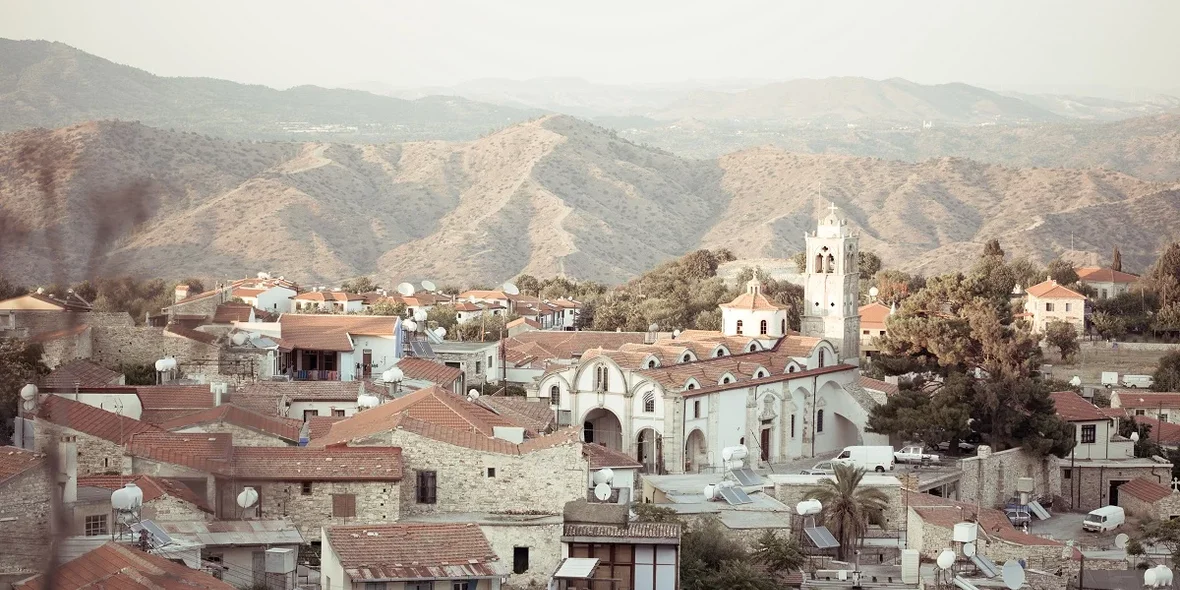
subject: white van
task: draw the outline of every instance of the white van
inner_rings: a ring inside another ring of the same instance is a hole
[[[1083,529],[1087,531],[1098,532],[1103,532],[1115,529],[1125,522],[1125,513],[1123,507],[1108,505],[1092,511],[1085,516],[1083,523]]]
[[[893,470],[895,461],[894,449],[890,446],[848,446],[832,461],[845,463],[866,471],[872,471],[881,472]]]
[[[1119,374],[1116,372],[1105,371],[1101,373],[1101,383],[1105,388],[1110,389],[1119,385]]]
[[[1151,388],[1154,383],[1153,375],[1124,375],[1123,380],[1123,386],[1131,388]]]

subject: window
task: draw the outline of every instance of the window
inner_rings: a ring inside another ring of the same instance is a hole
[[[682,363],[686,363],[691,361],[691,356],[687,353],[682,357],[681,361]]]
[[[490,371],[493,365],[493,356],[489,355],[487,358],[487,365],[486,365]]]
[[[870,335],[870,331],[868,330],[863,330],[862,333],[864,335]]]
[[[595,377],[594,386],[596,390],[603,391],[607,390],[609,387],[608,377],[609,378],[608,368],[604,365],[600,365],[595,368]]]
[[[312,495],[312,482],[308,481],[304,481],[301,485],[301,495]]]
[[[765,319],[760,322],[760,335],[764,335],[768,334],[768,323]]]
[[[653,359],[648,361],[647,366],[648,369],[652,369],[656,368],[656,361]]]
[[[355,494],[332,494],[333,517],[340,518],[354,518],[356,515],[356,498]]]
[[[308,421],[311,417],[318,416],[318,410],[308,409],[309,410],[304,410],[303,414],[304,422]]]
[[[692,390],[696,389],[696,384],[694,383],[688,383],[686,389],[688,390]]]
[[[108,519],[108,515],[99,515],[95,516],[85,516],[85,536],[99,536],[108,534],[108,526],[107,528]]]
[[[781,332],[784,336],[785,335],[787,331],[786,326],[786,320],[782,318],[781,323]]]
[[[366,582],[364,586],[364,590],[386,590],[386,582]]]
[[[490,478],[495,478],[496,476],[496,468],[492,467],[488,467],[486,470],[487,477]]]
[[[404,590],[433,590],[433,581],[426,582],[415,582],[417,583],[409,582],[405,583]],[[325,585],[324,588],[331,588]]]
[[[793,439],[796,435],[796,431],[795,427],[796,423],[795,415],[793,413],[790,417],[790,437]]]
[[[1072,307],[1072,303],[1068,302],[1066,302],[1065,305],[1065,312],[1070,312]]]
[[[743,332],[743,320],[737,320],[736,325],[736,334],[741,335]]]
[[[818,352],[818,367],[823,368],[825,365],[825,350],[821,348]]]
[[[722,378],[721,384],[728,384],[732,381],[730,377],[726,376]]]
[[[649,391],[644,395],[643,400],[643,409],[644,413],[654,413],[655,409],[655,405],[654,392]]]
[[[419,471],[417,475],[416,498],[418,503],[425,504],[432,504],[436,503],[436,471]]]
[[[1081,428],[1081,443],[1092,443],[1096,442],[1096,425],[1083,425]]]
[[[476,361],[475,364],[475,373],[478,374],[482,372],[481,365],[481,361]]]
[[[513,574],[524,574],[529,568],[529,547],[521,547],[514,547],[513,554]]]
[[[1107,299],[1108,297],[1108,291],[1105,289],[1101,289],[1100,292],[1100,298],[1103,299]]]
[[[1135,415],[1140,416],[1145,415],[1145,410],[1141,409],[1139,409],[1135,411]]]
[[[345,410],[341,409],[333,409],[332,412],[332,416],[335,417],[340,417],[342,418],[346,416]]]
[[[701,405],[700,400],[694,400],[693,405],[693,418],[701,418]]]
[[[1053,312],[1054,310],[1054,304],[1051,302],[1046,302],[1045,305],[1045,311],[1049,312]]]
[[[824,420],[823,422],[824,415],[824,411],[821,409],[816,412],[816,433],[823,433]]]
[[[797,368],[793,363],[792,365],[788,366],[788,373],[792,373],[796,372]]]
[[[715,357],[719,358],[725,355],[725,349],[723,348],[718,348],[715,353]]]
[[[1067,480],[1072,479],[1072,469],[1063,469],[1063,479]]]
[[[452,581],[452,590],[472,590],[471,582],[467,581]]]

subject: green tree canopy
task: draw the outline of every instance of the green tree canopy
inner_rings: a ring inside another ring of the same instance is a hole
[[[1060,259],[1056,259],[1049,263],[1046,269],[1048,276],[1059,284],[1068,286],[1073,285],[1079,281],[1079,277],[1074,266],[1071,262]]]
[[[369,293],[375,291],[378,287],[368,276],[361,276],[342,282],[341,287],[342,291],[349,293]]]
[[[858,261],[858,273],[862,280],[868,280],[875,276],[882,268],[882,262],[879,256],[872,251],[864,250],[857,251]]]
[[[986,242],[983,250],[982,257],[997,257],[1002,260],[1005,256],[1005,252],[1002,248],[998,239],[991,239]]]
[[[1068,362],[1072,362],[1072,360],[1080,348],[1077,331],[1075,327],[1072,323],[1060,320],[1055,320],[1046,324],[1044,337],[1046,342],[1051,346],[1058,349],[1062,359]]]
[[[886,403],[872,408],[867,425],[866,431],[900,437],[903,441],[933,444],[948,441],[956,442],[965,439],[970,433],[968,422],[970,418],[970,406],[955,396],[941,391],[933,393],[906,387],[897,394],[889,398]]]
[[[43,349],[39,344],[31,344],[23,340],[12,338],[2,338],[0,342],[0,445],[12,444],[12,421],[17,414],[20,389],[49,372],[42,361]]]
[[[384,299],[371,305],[367,312],[368,315],[384,316],[400,316],[405,314],[407,307],[403,302]]]
[[[1172,351],[1162,356],[1159,360],[1156,369],[1153,374],[1153,384],[1152,389],[1156,391],[1167,392],[1171,392],[1180,391],[1180,351]]]

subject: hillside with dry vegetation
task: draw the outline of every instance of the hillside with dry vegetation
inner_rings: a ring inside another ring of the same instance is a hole
[[[326,281],[372,273],[384,282],[427,278],[452,283],[495,282],[523,273],[618,282],[695,248],[729,247],[739,258],[786,257],[797,251],[826,201],[834,201],[860,230],[865,247],[878,251],[888,265],[927,272],[957,268],[989,238],[999,238],[1006,249],[1044,262],[1070,250],[1106,252],[1117,242],[1129,269],[1143,268],[1176,233],[1171,226],[1180,216],[1180,195],[1175,184],[1152,182],[1105,170],[1007,168],[952,157],[914,163],[845,156],[794,154],[775,148],[755,148],[711,160],[688,160],[618,138],[615,133],[567,116],[548,116],[468,142],[432,141],[377,145],[225,141],[131,123],[90,123],[53,131],[33,130],[0,136],[0,246],[3,273],[28,283],[122,273],[149,276],[235,277],[265,269],[304,281]]]

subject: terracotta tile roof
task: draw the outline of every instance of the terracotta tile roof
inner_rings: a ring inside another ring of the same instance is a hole
[[[1065,391],[1061,392],[1053,392],[1050,395],[1055,403],[1057,415],[1067,422],[1100,421],[1109,420],[1108,416],[1091,403],[1072,391]]]
[[[735,309],[765,311],[775,311],[787,308],[772,301],[760,292],[754,293],[747,291],[728,303],[723,303],[718,306],[724,309]]]
[[[398,428],[433,440],[480,451],[511,455],[520,455],[568,444],[579,444],[581,439],[581,428],[572,427],[539,437],[528,439],[518,445],[504,440],[487,437],[475,432],[454,430],[407,416],[401,419]]]
[[[400,481],[404,475],[401,449],[397,447],[381,446],[368,446],[358,447],[334,446],[323,448],[282,447],[237,447],[233,449],[232,472],[235,477],[245,480],[300,481]]]
[[[638,370],[647,367],[647,363],[651,362],[651,355],[643,352],[632,352],[617,350],[592,349],[583,353],[581,357],[583,361],[602,357],[609,358],[622,368]]]
[[[862,375],[858,377],[858,384],[865,389],[870,389],[883,392],[886,396],[893,396],[899,394],[899,386],[868,377]]]
[[[160,432],[158,428],[144,422],[126,417],[86,404],[67,399],[57,395],[46,395],[41,402],[41,412],[38,416],[38,421],[44,416],[49,422],[112,442],[123,443],[129,440],[134,434],[141,433]]]
[[[1085,299],[1085,296],[1073,290],[1059,284],[1055,281],[1050,279],[1026,289],[1026,293],[1031,296],[1039,298],[1058,298]]]
[[[290,401],[355,401],[362,391],[369,394],[384,394],[386,389],[371,382],[363,381],[261,381],[244,385],[233,393],[234,400],[263,395],[283,395]]]
[[[661,366],[676,364],[683,362],[690,362],[697,359],[696,354],[687,347],[676,344],[633,344],[629,343],[619,347],[619,351],[630,352],[642,352],[656,357]],[[683,361],[686,352],[690,353],[691,356],[689,361]]]
[[[1161,408],[1165,409],[1180,408],[1180,393],[1170,392],[1148,392],[1136,389],[1116,389],[1120,407],[1131,409],[1156,409]]]
[[[218,324],[230,324],[234,322],[248,322],[253,308],[250,304],[227,302],[218,305],[213,317],[212,322]]]
[[[604,524],[564,524],[563,536],[570,537],[656,539],[674,539],[679,541],[681,534],[681,525],[676,523],[649,523],[631,522],[624,526]]]
[[[878,302],[872,302],[859,308],[860,325],[862,329],[879,330],[885,329],[886,325],[886,319],[890,314],[891,308]]]
[[[0,310],[35,311],[71,311],[84,312],[91,311],[90,304],[72,293],[69,300],[60,299],[51,295],[43,293],[28,293],[28,294],[0,300]],[[21,303],[21,300],[32,300],[44,305],[29,306]],[[43,306],[47,305],[57,309],[48,309]]]
[[[456,297],[459,299],[484,299],[503,300],[508,299],[508,296],[501,290],[469,290],[461,293]]]
[[[28,341],[32,343],[44,343],[77,336],[83,333],[90,328],[90,324],[83,323],[72,327],[48,332],[39,333],[31,336]]]
[[[506,328],[512,328],[523,325],[531,327],[535,329],[540,329],[542,328],[541,324],[527,317],[520,317],[507,324]]]
[[[6,480],[22,473],[29,469],[39,467],[42,463],[44,456],[40,454],[24,450],[11,446],[0,446],[0,485]]]
[[[475,524],[450,523],[412,524],[391,524],[326,527],[324,531],[332,550],[338,558],[345,572],[353,581],[425,579],[458,579],[474,577],[497,577],[507,574],[507,570],[491,548],[480,527]]]
[[[76,385],[80,387],[98,387],[118,385],[123,375],[86,359],[79,359],[59,366],[43,379],[43,384],[48,387],[55,387],[72,388]]]
[[[472,432],[484,437],[493,437],[495,426],[516,426],[516,424],[499,416],[485,408],[436,386],[431,386],[358,413],[332,425],[327,435],[312,442],[321,446],[361,439],[398,428],[405,417],[412,418],[458,432]]]
[[[163,431],[146,431],[129,438],[125,446],[127,454],[161,462],[185,466],[208,472],[225,472],[233,455],[232,435],[228,433],[174,433]]]
[[[1062,546],[1060,542],[1024,533],[1014,527],[1003,512],[993,509],[981,509],[978,514],[976,505],[904,489],[906,503],[918,513],[925,521],[940,527],[953,529],[954,524],[968,520],[973,520],[979,523],[981,533],[1016,544],[1027,545]]]
[[[1118,491],[1120,495],[1125,494],[1130,495],[1150,504],[1171,496],[1173,492],[1171,489],[1156,482],[1142,478],[1137,478],[1119,486]]]
[[[541,362],[556,359],[573,359],[592,349],[617,350],[625,344],[643,344],[647,334],[639,332],[554,331],[538,330],[524,332],[508,338],[505,342],[506,354],[511,355],[514,350],[519,350],[523,357],[531,357]]]
[[[643,466],[635,459],[619,451],[611,449],[601,444],[591,443],[587,443],[582,446],[583,456],[588,459],[590,469],[595,470],[605,468],[639,468]]]
[[[787,381],[794,379],[803,379],[815,376],[857,369],[851,365],[839,364],[813,369],[798,371],[791,373],[773,373],[769,376],[759,379],[740,380],[729,384],[708,386],[689,391],[678,391],[679,395],[688,398],[719,391],[751,387],[758,385]]]
[[[461,302],[457,302],[452,306],[456,311],[471,312],[480,311],[484,308],[478,304],[470,302],[462,301]]]
[[[224,404],[219,406],[165,421],[158,424],[161,429],[174,431],[203,424],[218,423],[225,423],[281,438],[297,444],[303,424],[300,420],[258,413],[233,404]]]
[[[143,494],[143,502],[147,503],[164,496],[172,497],[189,503],[206,512],[212,512],[206,500],[198,496],[195,492],[179,481],[140,474],[142,475],[90,475],[77,478],[78,487],[94,487],[115,490],[122,488],[126,483],[135,483],[141,490]]]
[[[178,306],[182,306],[186,304],[211,298],[222,293],[227,289],[224,288],[209,290],[197,294],[191,295],[169,306],[162,308],[166,310]]]
[[[1173,446],[1180,446],[1180,425],[1167,422],[1161,423],[1158,419],[1154,417],[1135,415],[1133,417],[1136,422],[1142,424],[1148,425],[1152,428],[1149,433],[1149,437],[1154,440],[1158,440],[1162,445]]]
[[[1091,267],[1081,267],[1076,270],[1080,280],[1086,282],[1134,283],[1140,278],[1136,275],[1114,270],[1109,268]]]
[[[126,545],[109,542],[61,565],[58,570],[54,590],[80,590],[84,588],[116,590],[234,590],[233,586],[215,578],[211,575],[157,555],[143,552]],[[43,590],[44,575],[39,575],[13,586],[14,590]]]
[[[731,375],[737,383],[752,380],[757,372],[762,368],[770,377],[785,374],[789,363],[795,358],[791,351],[783,351],[780,343],[778,348],[768,351],[734,354],[718,357],[707,354],[697,361],[664,366],[658,368],[641,370],[637,374],[662,384],[668,390],[680,391],[691,377],[697,381],[698,389],[716,387],[725,375]]]
[[[413,357],[407,357],[400,360],[396,366],[402,371],[406,378],[427,381],[437,384],[448,389],[456,381],[463,376],[462,370],[437,362],[426,359]]]
[[[393,337],[396,316],[327,315],[283,313],[279,318],[281,338],[295,348],[310,350],[341,351],[353,351],[353,345],[349,335],[368,335]]]
[[[176,324],[170,324],[164,328],[165,334],[171,334],[206,344],[212,344],[217,341],[217,336],[213,334],[192,329]]]
[[[1113,418],[1115,419],[1127,417],[1127,411],[1122,408],[1098,407],[1099,411],[1109,418]]]
[[[570,299],[561,298],[554,300],[547,300],[546,303],[565,309],[579,309],[583,306],[580,302]]]
[[[313,291],[298,294],[292,299],[303,301],[323,302],[330,301],[342,302],[351,301],[364,301],[363,295],[346,293],[341,291]]]
[[[248,394],[238,391],[234,391],[230,404],[267,416],[283,416],[285,412],[281,406],[283,398],[282,394],[277,392],[253,392]]]
[[[545,400],[530,400],[523,397],[494,395],[477,398],[476,403],[483,405],[534,433],[541,433],[546,432],[556,425],[553,408]]]
[[[201,410],[214,407],[215,398],[208,385],[158,385],[156,386],[137,386],[135,390],[143,409],[141,419],[146,422],[157,424]]]
[[[237,298],[254,298],[270,289],[243,287],[234,287],[231,292],[231,296]]]
[[[308,419],[309,431],[309,439],[314,439],[319,438],[327,434],[330,430],[333,424],[346,419],[345,417],[333,416],[313,416]]]

